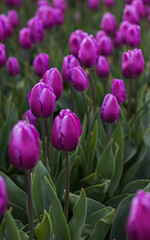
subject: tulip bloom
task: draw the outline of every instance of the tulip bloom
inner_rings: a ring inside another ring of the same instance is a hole
[[[35,71],[38,76],[42,77],[45,72],[49,69],[49,56],[45,53],[40,53],[34,60],[33,64],[34,66]]]
[[[60,115],[56,117],[54,121],[54,125],[53,126],[51,139],[52,143],[56,149],[63,151],[70,152],[75,150],[78,144],[79,140],[79,138],[82,133],[81,125],[79,120],[75,113],[73,113],[68,109],[64,110],[63,110],[58,114]]]
[[[106,36],[104,36],[100,38],[100,41],[99,39],[97,43],[98,49],[98,51],[100,55],[108,56],[112,54],[113,48],[112,42],[110,37]]]
[[[36,15],[38,18],[42,20],[44,28],[47,29],[51,29],[55,24],[55,18],[54,13],[52,8],[48,6],[43,6],[39,8],[38,9]]]
[[[62,9],[60,8],[54,8],[53,11],[55,21],[55,25],[59,26],[63,24],[64,22],[64,13]]]
[[[19,43],[22,48],[26,49],[30,49],[32,46],[33,45],[31,39],[30,33],[30,29],[27,27],[28,28],[24,28],[20,30],[19,35]]]
[[[7,67],[7,71],[9,75],[14,76],[15,76],[20,73],[20,65],[19,67],[18,59],[14,57],[9,57],[7,61],[7,65],[6,63]]]
[[[90,9],[94,10],[98,9],[100,2],[100,0],[88,0],[88,5]]]
[[[13,28],[16,28],[18,26],[19,22],[19,18],[17,12],[15,10],[12,10],[8,11],[8,18]]]
[[[0,175],[0,219],[1,219],[5,212],[7,208],[8,204],[8,199],[6,185],[4,180]]]
[[[100,77],[108,77],[110,72],[110,69],[108,60],[103,56],[99,56],[98,61],[96,67],[96,74]]]
[[[115,3],[115,0],[104,0],[104,4],[108,7],[113,7]]]
[[[32,18],[28,23],[28,26],[30,30],[31,39],[33,43],[42,42],[44,39],[44,31],[42,19],[41,21],[38,17],[36,17]]]
[[[40,157],[40,155],[39,134],[35,127],[31,124],[30,124],[25,121],[21,120],[14,126],[12,130],[10,143],[9,148],[9,154],[10,160],[14,167],[15,167],[22,170],[29,170],[36,166],[37,163]]]
[[[67,55],[69,56],[64,57],[62,69],[62,76],[64,81],[67,82],[71,81],[71,70],[75,67],[80,66],[80,64],[77,58],[72,55]]]
[[[77,30],[71,34],[69,40],[69,41],[71,52],[73,55],[78,56],[78,52],[80,48],[81,43],[82,41],[88,34],[84,32],[81,30]]]
[[[122,35],[120,31],[116,31],[115,36],[113,42],[114,42],[114,46],[117,48],[121,47],[123,43],[123,39]]]
[[[127,5],[129,4],[125,5],[124,11],[123,14],[123,20],[124,20],[128,21],[133,24],[138,24],[140,23],[140,19],[135,7],[132,5]]]
[[[131,23],[127,21],[123,21],[120,25],[119,27],[119,31],[121,34],[123,43],[125,43],[126,45],[127,41],[127,34],[128,30],[131,25]]]
[[[8,17],[9,16],[4,15],[6,14],[1,14],[0,17],[0,21],[2,22],[4,31],[4,39],[10,38],[13,34],[13,28]]]
[[[0,68],[4,66],[6,62],[6,56],[5,45],[1,43],[0,44]]]
[[[75,67],[72,69],[71,76],[72,83],[75,89],[78,91],[82,92],[87,90],[88,86],[88,78],[84,70],[79,66],[77,67]]]
[[[124,81],[119,79],[113,79],[111,89],[111,94],[114,95],[117,99],[119,104],[125,102],[127,97],[126,95],[126,91]]]
[[[61,8],[64,12],[66,10],[67,6],[67,1],[65,0],[55,0],[51,1],[53,2],[53,7],[56,8]]]
[[[101,26],[102,30],[103,30],[108,34],[115,34],[117,26],[116,19],[114,15],[108,12],[104,14],[101,21]]]
[[[134,47],[139,47],[141,43],[141,37],[140,30],[140,26],[138,26],[134,24],[133,24],[128,28],[126,38],[127,44],[131,47],[136,48]]]
[[[34,125],[36,128],[37,122],[36,118],[32,113],[30,109],[26,111],[23,115],[22,119],[25,120],[26,120],[26,117],[28,119],[29,123]]]

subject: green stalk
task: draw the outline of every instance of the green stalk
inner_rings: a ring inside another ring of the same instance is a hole
[[[90,67],[89,72],[89,80],[91,88],[92,97],[93,103],[93,110],[95,113],[96,107],[96,98],[95,93],[94,82],[92,74],[92,70]]]
[[[51,173],[53,177],[54,175],[54,168],[53,153],[53,148],[52,141],[50,141],[50,161]],[[53,114],[50,118],[50,137],[51,139],[53,124]]]
[[[136,119],[137,111],[138,95],[138,80],[135,78],[134,82],[135,80],[135,106],[134,119]]]
[[[2,81],[1,72],[0,75],[0,84],[1,98],[1,109],[3,118],[5,119],[5,108],[4,95],[3,82]]]
[[[68,217],[69,205],[69,199],[70,185],[70,180],[69,165],[69,154],[70,153],[66,152],[66,189],[65,200],[64,209],[64,213],[67,221]]]
[[[84,101],[85,109],[87,116],[87,133],[89,133],[90,127],[90,123],[89,114],[88,107],[85,95],[85,92],[82,92],[83,97]]]
[[[41,125],[41,129],[42,139],[43,153],[43,161],[46,168],[47,166],[47,156],[46,147],[45,132],[44,120],[41,116],[41,123],[40,121]]]
[[[129,120],[131,107],[131,103],[132,89],[132,81],[133,80],[129,79],[128,86],[128,103],[127,116],[128,121]]]

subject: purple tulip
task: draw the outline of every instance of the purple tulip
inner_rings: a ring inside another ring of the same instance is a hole
[[[56,97],[53,92],[53,89],[49,87],[50,86],[44,83],[40,82],[34,86],[30,92],[27,97],[29,102],[30,108],[32,112],[32,114],[36,117],[41,117],[46,118],[50,117],[53,113],[55,109],[55,101]]]
[[[31,19],[28,23],[28,24],[30,31],[31,39],[33,43],[42,42],[44,39],[44,31],[43,24],[42,20],[41,20],[37,17],[35,17]]]
[[[88,0],[88,5],[90,9],[94,10],[98,9],[100,2],[100,0]]]
[[[131,202],[129,216],[128,215],[127,225],[126,227],[128,236],[130,239],[131,240],[149,240],[150,238],[150,230],[149,226],[150,216],[150,196],[149,192],[144,192],[143,190],[139,190],[133,198]]]
[[[42,77],[47,70],[48,70],[50,66],[49,65],[49,56],[45,53],[40,53],[34,60],[33,64],[34,66],[35,71],[38,76]]]
[[[8,17],[4,14],[3,14],[1,15],[0,16],[0,21],[2,22],[4,31],[4,39],[10,38],[13,34],[13,29]]]
[[[104,37],[101,37],[99,41],[97,43],[99,55],[101,55],[108,56],[112,54],[113,48],[112,42],[110,37],[106,36],[102,36]]]
[[[68,109],[64,110],[63,110],[58,114],[60,115],[56,117],[54,121],[54,125],[53,126],[51,139],[52,143],[56,149],[63,151],[70,152],[75,150],[78,144],[79,140],[79,138],[82,133],[81,125],[79,120],[75,113],[73,113]]]
[[[53,7],[56,8],[61,8],[64,12],[66,10],[67,6],[67,1],[65,0],[55,0],[51,1],[53,2]]]
[[[116,32],[113,42],[114,40],[114,46],[117,48],[121,47],[123,43],[123,39],[122,35],[120,31],[116,31]]]
[[[74,67],[71,72],[71,77],[72,83],[74,87],[77,91],[82,92],[87,90],[89,84],[88,82],[88,78],[84,70],[79,66],[78,67]]]
[[[6,185],[4,180],[2,176],[0,176],[0,219],[1,219],[5,212],[7,208],[8,204],[8,199]]]
[[[80,64],[77,58],[72,55],[67,55],[69,56],[64,57],[62,69],[62,76],[64,81],[67,82],[71,81],[71,70],[75,67],[80,66]]]
[[[125,102],[127,97],[126,95],[126,91],[124,81],[119,79],[113,79],[111,89],[111,94],[114,95],[117,99],[119,104]]]
[[[103,36],[107,36],[106,32],[102,30],[101,30],[97,32],[96,37],[96,41],[98,42]]]
[[[19,33],[19,43],[22,48],[26,49],[30,49],[32,46],[33,45],[31,39],[30,33],[30,29],[27,27],[22,29],[21,29]]]
[[[71,53],[77,57],[78,55],[78,51],[79,51],[82,40],[87,36],[89,35],[81,30],[77,30],[71,34],[69,40],[70,47],[71,51]]]
[[[15,10],[12,10],[8,11],[8,18],[13,28],[16,28],[18,26],[19,22],[19,18],[17,12]]]
[[[105,78],[109,76],[110,70],[109,63],[107,59],[103,56],[99,56],[96,68],[96,74],[100,77]]]
[[[108,7],[113,7],[115,3],[115,0],[104,0],[104,4]]]
[[[52,8],[48,6],[43,6],[39,8],[38,9],[36,15],[38,18],[42,20],[44,28],[47,29],[51,29],[55,24],[55,18],[54,13]]]
[[[131,47],[136,48],[134,47],[139,47],[141,43],[141,37],[140,30],[140,26],[133,24],[131,24],[127,31],[126,40],[127,44]]]
[[[26,111],[23,115],[22,119],[25,120],[26,120],[26,117],[28,119],[29,123],[34,125],[36,128],[37,122],[36,118],[32,113],[30,109]]]
[[[125,43],[126,45],[127,41],[127,34],[128,30],[131,25],[131,23],[127,21],[124,21],[120,24],[119,29],[119,30],[122,36],[123,43]]]
[[[4,66],[6,62],[6,54],[5,45],[1,43],[0,44],[0,68]]]
[[[88,68],[90,68],[96,65],[97,60],[98,56],[98,51],[96,41],[92,35],[85,37],[82,42],[80,46],[79,53],[78,51],[78,56],[80,60],[83,65],[84,66]]]
[[[133,0],[126,0],[124,1],[128,4],[131,4]]]
[[[58,26],[62,25],[64,22],[64,13],[61,8],[54,8],[53,11],[54,16],[55,20],[55,24]]]
[[[134,0],[132,3],[132,4],[135,8],[140,18],[141,18],[145,17],[147,12],[146,7],[143,2],[142,0]]]
[[[3,41],[5,37],[5,32],[3,20],[0,18],[0,41]]]
[[[14,126],[12,130],[10,143],[9,148],[9,154],[10,160],[13,166],[16,168],[23,170],[27,170],[31,169],[36,166],[40,157],[40,149],[39,138],[39,134],[35,127],[31,124],[30,124],[23,120],[21,120]]]
[[[7,65],[7,71],[10,76],[15,76],[20,73],[20,67],[18,61],[18,59],[14,57],[9,57],[7,61],[6,67]]]
[[[37,5],[38,3],[38,8],[42,6],[50,6],[50,3],[46,0],[38,0]]]
[[[56,69],[58,68],[51,68],[50,70],[46,71],[43,77],[42,82],[44,82],[44,83],[49,85],[52,88],[57,100],[60,98],[62,93],[63,87],[61,76],[58,70]]]
[[[10,7],[20,7],[22,3],[21,0],[5,0],[5,3]]]
[[[124,11],[123,14],[123,20],[129,21],[130,23],[134,24],[138,24],[140,23],[140,19],[137,12],[135,7],[132,5],[127,5],[129,4],[125,5]]]
[[[118,119],[120,111],[120,107],[117,100],[115,96],[111,94],[107,94],[104,99],[100,110],[100,115],[103,120],[108,123],[112,123],[116,121]]]
[[[104,14],[101,21],[101,26],[102,30],[104,30],[107,34],[111,34],[114,35],[116,31],[117,26],[116,19],[114,15],[108,12]]]

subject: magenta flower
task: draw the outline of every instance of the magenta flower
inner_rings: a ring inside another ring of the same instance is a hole
[[[126,95],[126,91],[124,81],[119,79],[113,79],[111,89],[111,94],[113,94],[117,99],[119,104],[125,102],[127,97]]]
[[[131,23],[127,21],[123,21],[123,23],[122,21],[119,27],[119,31],[122,36],[123,43],[125,43],[126,45],[127,41],[127,34],[128,30],[131,25]]]
[[[140,30],[140,26],[133,24],[131,24],[127,31],[126,40],[127,44],[131,47],[136,48],[134,47],[139,47],[141,43],[141,37]]]
[[[6,62],[6,58],[7,60],[6,55],[5,45],[1,43],[0,44],[0,68],[4,66]]]
[[[72,55],[67,55],[69,56],[64,57],[62,69],[62,76],[64,81],[67,82],[71,81],[71,70],[75,67],[80,66],[80,64],[77,58]]]
[[[32,113],[30,109],[26,111],[23,115],[22,119],[25,120],[26,120],[26,117],[28,119],[29,123],[34,125],[36,128],[37,122],[36,118]]]
[[[82,92],[87,90],[89,84],[88,82],[88,78],[84,70],[79,66],[78,67],[74,67],[71,72],[71,77],[72,83],[75,89],[78,91]]]
[[[8,199],[6,185],[4,180],[2,176],[0,176],[0,219],[1,219],[5,212],[7,208],[8,204]]]
[[[42,20],[44,28],[47,29],[51,29],[55,24],[55,18],[53,10],[50,6],[43,6],[39,8],[38,9],[36,13],[36,16],[40,19]]]
[[[19,18],[17,12],[15,10],[12,10],[8,11],[8,18],[13,28],[16,28],[18,26],[19,22]]]
[[[10,38],[13,34],[13,28],[8,17],[4,14],[0,15],[0,21],[1,21],[3,25],[4,35],[4,39]]]
[[[99,55],[101,55],[108,56],[112,54],[113,48],[112,42],[110,37],[106,36],[104,36],[100,38],[97,43]]]
[[[71,51],[71,53],[77,57],[78,55],[78,51],[79,51],[82,40],[87,36],[89,35],[81,30],[77,30],[71,34],[69,40],[70,47]]]
[[[38,0],[37,5],[38,3],[38,7],[45,6],[50,6],[50,3],[46,0]]]
[[[114,46],[117,48],[121,47],[123,43],[123,39],[122,35],[120,31],[116,31],[115,36],[113,42],[114,40]]]
[[[20,73],[20,67],[18,61],[18,59],[14,57],[9,57],[7,61],[7,64],[6,65],[8,74],[12,76],[15,76]]]
[[[44,31],[42,19],[41,21],[38,17],[36,17],[32,18],[28,23],[28,26],[30,30],[31,39],[33,43],[42,42],[44,39]]]
[[[65,0],[55,0],[51,1],[53,2],[53,7],[56,8],[61,8],[64,12],[66,10],[67,6],[67,1]]]
[[[64,13],[62,9],[60,8],[54,8],[53,11],[54,16],[55,20],[55,25],[59,26],[63,24],[64,22]]]
[[[104,0],[104,4],[108,7],[113,7],[115,3],[115,0]]]
[[[102,56],[99,56],[98,61],[96,67],[96,74],[100,77],[108,77],[110,72],[110,69],[108,59],[107,61],[106,57]]]
[[[133,24],[138,24],[140,23],[140,19],[135,7],[132,5],[127,5],[129,4],[125,5],[124,11],[123,14],[123,20],[124,20],[128,21]]]
[[[100,0],[88,0],[88,5],[90,9],[94,10],[98,9],[100,2]]]
[[[107,34],[111,34],[114,35],[116,31],[117,26],[116,19],[114,15],[108,12],[104,14],[101,21],[101,26],[102,30],[104,30]]]
[[[33,64],[34,66],[35,71],[38,76],[42,77],[44,74],[49,68],[50,67],[49,62],[49,56],[45,53],[40,53],[34,60]]]
[[[26,49],[30,49],[32,46],[33,45],[31,39],[30,30],[27,26],[26,28],[21,29],[19,33],[19,43],[22,48]]]

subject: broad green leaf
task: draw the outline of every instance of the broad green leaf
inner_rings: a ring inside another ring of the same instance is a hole
[[[50,203],[50,196],[49,189],[45,183],[45,181],[44,177],[48,178],[49,181],[51,185],[55,192],[55,187],[47,170],[44,166],[42,162],[40,161],[39,161],[35,169],[34,175],[33,176],[32,187],[32,191],[33,201],[35,212],[37,218],[42,214],[44,209],[45,209],[48,211],[49,211]]]
[[[136,180],[132,182],[131,182],[125,186],[123,190],[122,189],[121,194],[125,194],[125,193],[129,194],[133,194],[135,193],[140,189],[144,189],[150,182],[150,180],[145,180],[139,179],[141,180]]]
[[[101,220],[99,220],[94,227],[94,228],[88,240],[104,240],[109,230],[110,226],[110,224],[106,224],[103,219]]]
[[[70,232],[71,240],[80,240],[82,228],[83,228],[85,222],[87,210],[87,202],[85,193],[83,189],[81,189],[81,192],[79,198],[74,206],[73,211],[73,216],[70,222],[69,223],[69,228]]]
[[[91,185],[89,186],[100,183],[103,178],[104,177],[100,175],[100,174],[96,172],[94,173],[93,173],[82,179],[81,181],[87,185]]]
[[[126,163],[133,158],[133,155],[134,157],[137,151],[137,149],[131,137],[125,137],[124,146],[125,151],[124,154],[124,163]]]
[[[44,215],[42,220],[37,227],[35,231],[35,234],[37,238],[37,240],[46,240],[50,239],[51,235],[51,229],[50,218],[45,209],[44,211]]]
[[[114,174],[115,168],[115,160],[114,155],[112,149],[112,141],[110,141],[110,142],[106,147],[103,152],[102,155],[97,164],[96,171],[98,173],[105,177],[104,178],[108,179],[112,179]]]
[[[122,157],[123,159],[124,151],[124,138],[122,129],[120,121],[119,124],[115,130],[114,131],[111,137],[113,140],[115,144],[116,142],[119,147],[121,152]]]
[[[7,234],[8,240],[12,240],[13,239],[17,240],[21,240],[19,232],[17,228],[17,226],[15,222],[15,221],[11,215],[9,211],[7,211],[5,215],[6,223]]]
[[[78,153],[80,158],[80,162],[83,174],[83,176],[86,176],[87,174],[87,164],[84,151],[82,146],[79,144],[78,151]]]
[[[150,124],[148,128],[145,132],[144,135],[144,140],[146,145],[150,147]]]
[[[46,177],[44,177],[46,185],[47,185],[50,196],[51,205],[50,210],[50,217],[54,231],[55,235],[57,236],[58,240],[71,240],[70,235],[69,229],[63,212],[60,202],[52,186]]]
[[[106,207],[107,206],[111,206],[113,208],[117,209],[119,204],[121,204],[119,203],[129,195],[127,194],[121,194],[123,195],[118,195],[112,198],[105,202]]]
[[[24,232],[19,230],[19,232],[18,230],[21,240],[30,240],[29,236]]]

